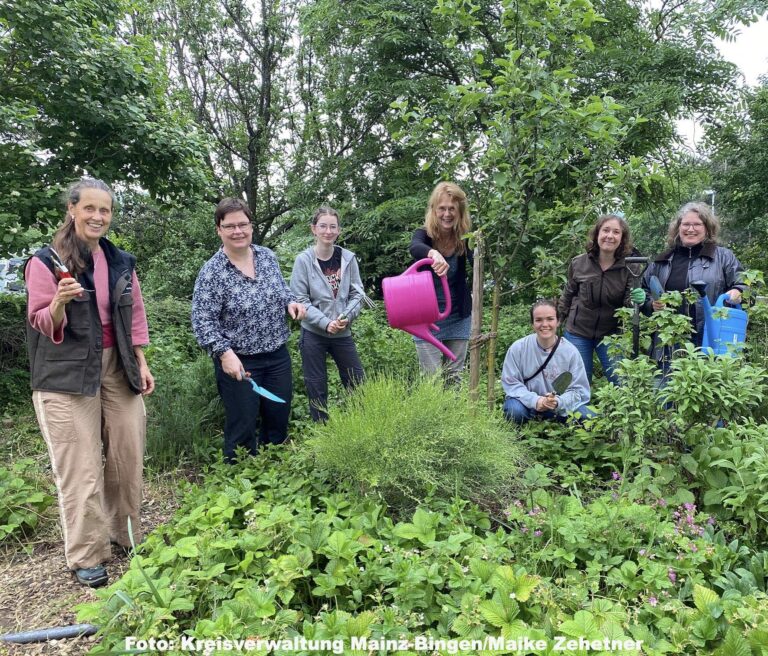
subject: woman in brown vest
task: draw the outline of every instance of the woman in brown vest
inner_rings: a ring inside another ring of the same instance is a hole
[[[51,245],[38,250],[24,268],[28,295],[28,344],[34,405],[40,428],[47,445],[57,490],[67,564],[81,584],[96,588],[109,580],[104,564],[111,556],[110,542],[124,549],[131,547],[127,521],[130,517],[134,541],[141,540],[139,518],[145,433],[145,414],[142,396],[152,393],[155,384],[141,348],[148,343],[148,328],[133,256],[117,248],[104,237],[111,222],[115,195],[103,181],[85,178],[71,186],[67,195],[67,214]]]

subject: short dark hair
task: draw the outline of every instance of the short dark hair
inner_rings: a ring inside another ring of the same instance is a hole
[[[241,199],[232,197],[228,197],[221,200],[216,207],[214,216],[216,227],[219,227],[223,219],[227,214],[242,211],[251,222],[253,219],[252,212],[246,203]]]
[[[537,307],[546,306],[552,307],[555,311],[556,316],[559,320],[557,308],[557,304],[554,299],[546,298],[538,298],[531,306],[529,311],[531,324],[535,318],[533,317],[534,311]]]

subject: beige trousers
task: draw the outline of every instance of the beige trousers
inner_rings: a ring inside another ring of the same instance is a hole
[[[47,445],[57,490],[67,565],[71,569],[94,567],[108,560],[111,554],[110,541],[130,547],[127,518],[131,518],[134,539],[137,543],[141,540],[140,513],[146,420],[143,398],[130,390],[118,361],[116,348],[110,348],[103,351],[100,389],[95,397],[74,394],[39,391],[33,392],[33,401],[40,428]]]

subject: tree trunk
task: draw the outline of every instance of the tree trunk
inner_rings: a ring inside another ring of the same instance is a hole
[[[491,328],[488,342],[487,357],[487,403],[489,409],[493,409],[495,401],[495,361],[496,339],[498,329],[501,295],[500,293],[501,281],[494,275],[494,285],[492,302]]]
[[[470,372],[469,393],[472,401],[476,402],[479,394],[481,338],[483,306],[483,276],[485,251],[483,233],[478,231],[475,236],[475,245],[473,271],[472,306],[472,316],[470,340]]]

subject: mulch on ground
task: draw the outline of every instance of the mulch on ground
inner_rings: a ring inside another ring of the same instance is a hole
[[[11,633],[77,624],[74,609],[76,605],[97,599],[94,591],[78,584],[66,566],[62,541],[54,536],[46,541],[33,545],[30,553],[19,551],[0,555],[0,635]],[[29,644],[13,644],[0,641],[0,656],[41,655],[77,656],[87,653],[94,643],[95,638],[91,637]],[[167,521],[177,506],[178,501],[169,489],[148,490],[145,485],[145,497],[142,509],[142,523],[146,532]],[[115,552],[111,560],[105,564],[110,577],[110,584],[117,580],[129,565],[131,557]]]

